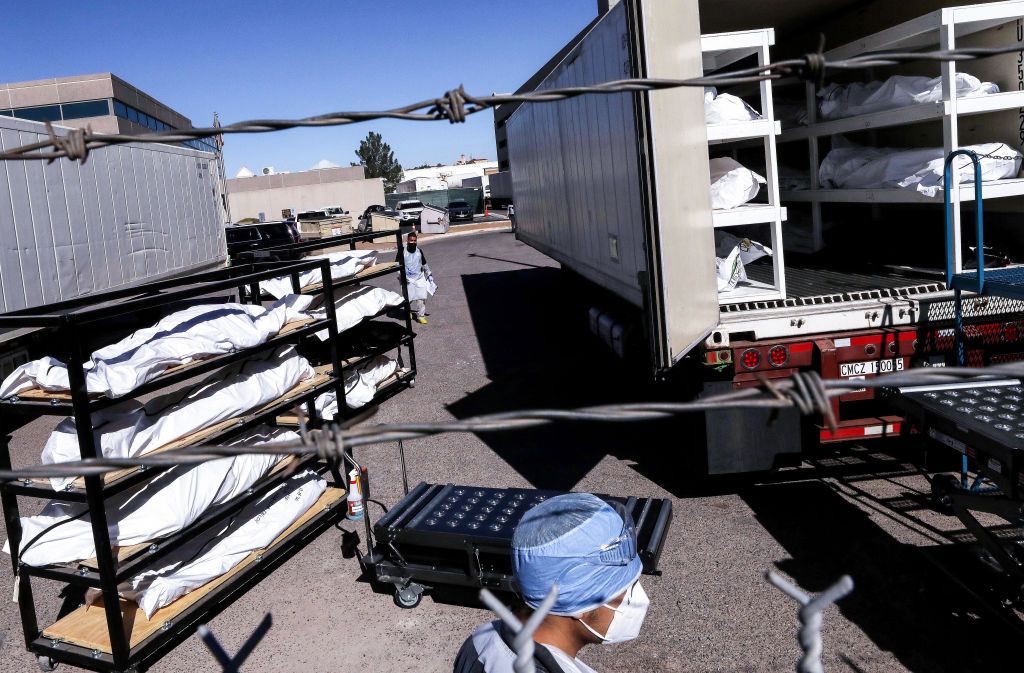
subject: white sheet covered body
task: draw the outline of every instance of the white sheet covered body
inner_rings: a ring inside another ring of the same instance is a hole
[[[719,291],[730,290],[748,279],[745,270],[745,265],[764,257],[773,255],[772,249],[760,243],[746,238],[742,239],[724,231],[715,230],[716,246],[716,266],[717,286]]]
[[[257,501],[249,504],[222,526],[216,526],[160,560],[158,567],[148,570],[120,585],[119,590],[122,596],[137,603],[150,619],[157,610],[191,591],[225,574],[241,562],[253,551],[267,546],[311,507],[325,491],[327,483],[314,472],[308,470],[292,477]],[[87,602],[93,602],[100,594],[99,590],[91,589],[86,596]]]
[[[930,78],[922,76],[895,75],[883,81],[873,81],[865,83],[829,84],[818,93],[820,116],[824,120],[836,119],[903,107],[920,103],[943,101],[941,77]],[[970,74],[958,72],[956,78],[957,98],[967,98],[999,93],[999,87],[994,83],[982,81]]]
[[[310,256],[302,261],[325,259],[330,259],[331,279],[340,279],[352,276],[367,268],[376,264],[378,254],[377,250],[355,250],[330,253],[326,255]],[[280,298],[294,291],[290,276],[284,276],[267,281],[263,281],[260,286],[262,290],[276,298]],[[317,268],[299,273],[299,283],[300,289],[323,281],[321,270]]]
[[[167,316],[151,327],[139,330],[116,343],[94,351],[89,361],[83,364],[88,392],[116,397],[123,396],[159,375],[170,367],[259,345],[277,334],[286,323],[308,317],[304,312],[312,300],[310,296],[286,295],[269,307],[234,303],[193,306]],[[68,371],[65,364],[51,357],[45,357],[18,367],[0,385],[0,399],[36,388],[52,392],[70,390]]]
[[[139,489],[119,495],[107,501],[106,511],[108,532],[112,546],[123,547],[159,539],[180,531],[192,524],[210,507],[229,501],[243,492],[265,475],[282,457],[270,454],[250,454],[210,461],[194,467],[179,466],[161,473]],[[72,562],[94,557],[96,553],[88,507],[82,503],[69,503],[55,500],[47,504],[39,515],[21,518],[22,534],[20,561],[35,566]],[[295,432],[265,427],[236,441],[263,444],[300,439]],[[4,546],[4,551],[10,554],[9,541]]]
[[[943,148],[906,149],[860,147],[838,147],[827,154],[819,169],[819,181],[824,188],[898,188],[912,189],[932,198],[942,190],[945,153]],[[1022,154],[1003,143],[987,143],[963,147],[975,152],[981,160],[982,182],[1018,176]],[[967,156],[958,156],[953,162],[961,183],[974,181],[973,164]]]
[[[379,355],[355,370],[346,371],[344,381],[346,397],[346,403],[349,408],[356,409],[365,405],[373,399],[379,384],[397,371],[398,366],[397,361],[385,355]],[[332,420],[338,414],[338,405],[335,392],[333,390],[316,397],[315,405],[320,416],[326,420]]]
[[[711,184],[710,189],[712,209],[731,209],[748,202],[757,196],[761,185],[766,183],[765,178],[745,167],[734,159],[726,157],[711,159],[709,163]]]
[[[718,94],[716,87],[707,87],[704,91],[704,112],[706,125],[716,125],[762,119],[762,115],[740,98],[731,94]]]
[[[102,455],[108,457],[128,457],[144,454],[206,427],[249,411],[283,395],[302,381],[312,377],[314,373],[307,360],[296,353],[294,346],[284,346],[274,351],[226,368],[204,382],[185,390],[154,398],[144,405],[132,400],[93,413],[95,443]],[[61,422],[48,438],[42,453],[42,462],[49,464],[76,460],[81,457],[74,418],[70,416]],[[72,482],[73,478],[53,478],[51,483],[56,491]]]
[[[335,310],[337,329],[339,333],[343,332],[357,325],[366,318],[376,315],[388,307],[395,307],[401,305],[404,301],[402,296],[394,292],[382,288],[370,286],[358,286],[335,301]],[[318,319],[323,319],[326,315],[326,309],[318,308],[311,311],[311,315]],[[329,335],[328,330],[322,330],[315,335],[321,340],[327,340]]]

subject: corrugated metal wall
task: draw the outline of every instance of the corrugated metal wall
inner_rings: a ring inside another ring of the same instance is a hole
[[[93,150],[84,165],[62,159],[49,165],[40,161],[0,161],[0,313],[40,305],[223,262],[226,258],[224,227],[218,214],[213,155],[175,146],[130,144]],[[0,148],[9,149],[46,138],[43,124],[0,116]]]
[[[640,200],[635,122],[632,93],[611,95],[585,96],[558,102],[521,106],[506,122],[510,163],[519,237],[587,277],[638,305],[642,302],[637,273],[645,269],[643,213]],[[625,6],[621,3],[607,14],[537,89],[590,84],[630,77]]]

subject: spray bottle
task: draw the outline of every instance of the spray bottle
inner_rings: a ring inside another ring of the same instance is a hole
[[[352,469],[348,474],[349,486],[347,497],[347,509],[346,518],[355,521],[361,520],[364,516],[364,512],[359,473],[356,469]]]

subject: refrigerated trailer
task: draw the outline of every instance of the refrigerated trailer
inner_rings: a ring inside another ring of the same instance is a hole
[[[0,161],[0,313],[7,313],[227,264],[224,222],[220,214],[217,155],[180,146],[131,143],[92,150],[84,163],[63,159],[50,163],[39,161]],[[0,116],[0,147],[5,150],[46,139],[47,131],[43,123]],[[0,331],[0,376],[28,359],[26,330]],[[54,134],[64,136],[70,129],[54,126]]]
[[[825,190],[779,191],[777,153],[784,150],[808,163],[803,170],[815,176],[820,160],[818,126],[779,123],[772,114],[773,85],[764,83],[736,91],[758,101],[764,118],[743,128],[711,129],[705,125],[701,88],[588,96],[500,111],[508,146],[519,239],[556,260],[591,291],[590,327],[622,355],[632,334],[640,345],[654,379],[700,385],[705,392],[756,385],[760,377],[779,378],[812,368],[826,378],[856,378],[953,361],[953,301],[942,276],[943,196],[925,198],[905,190]],[[849,41],[828,53],[847,56],[874,50],[1020,42],[1024,2],[1003,2],[948,9],[927,1],[892,9],[891,3],[857,2],[851,16],[837,16],[834,3],[781,1],[751,8],[748,3],[665,0],[624,0],[575,38],[575,45],[539,80],[538,89],[591,84],[629,77],[686,78],[728,68],[768,62],[768,48],[777,43],[773,18],[779,18],[779,44],[796,43],[809,26],[833,30]],[[768,425],[760,412],[734,411],[707,414],[708,468],[712,474],[769,469],[784,455],[818,444],[892,435],[904,431],[903,419],[864,389],[833,400],[837,428],[787,415]],[[949,149],[993,135],[1019,149],[1024,139],[1016,133],[1017,111],[1024,108],[1024,86],[1018,78],[1018,54],[1008,54],[982,71],[1006,92],[990,100],[972,101],[970,125],[958,120],[956,98],[932,105],[842,121],[860,142],[929,142]],[[1023,358],[1024,303],[999,297],[975,297],[963,302],[969,363],[978,364]],[[776,249],[770,267],[751,270],[750,297],[718,290],[715,267],[715,229],[762,224]],[[767,179],[763,201],[733,212],[712,211],[709,194],[709,156],[746,156],[758,150]],[[986,187],[986,197],[999,198],[1004,211],[1019,212],[1024,182],[1011,178]],[[813,109],[815,91],[793,79],[774,84],[775,99],[786,86]],[[898,229],[910,223],[919,229],[909,237],[937,253],[925,265]],[[841,224],[837,244],[822,246],[822,210]],[[953,191],[954,203],[971,200],[970,184]],[[795,243],[811,238],[810,254],[794,255]],[[954,63],[935,69],[946,81],[956,76]]]

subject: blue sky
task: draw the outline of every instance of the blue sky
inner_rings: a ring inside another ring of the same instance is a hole
[[[216,110],[224,123],[262,117],[301,117],[333,111],[382,109],[437,96],[461,83],[472,93],[512,92],[596,14],[596,0],[495,0],[423,2],[414,0],[329,0],[278,2],[106,2],[51,0],[5,14],[0,79],[5,82],[111,71],[199,124],[208,124]],[[270,134],[228,137],[225,152],[228,174],[233,175],[240,166],[273,166],[278,170],[304,170],[323,158],[347,166],[359,141],[370,130],[381,132],[403,166],[453,161],[463,154],[495,158],[491,113],[480,113],[461,126],[444,123],[375,122],[334,129],[301,129]]]

